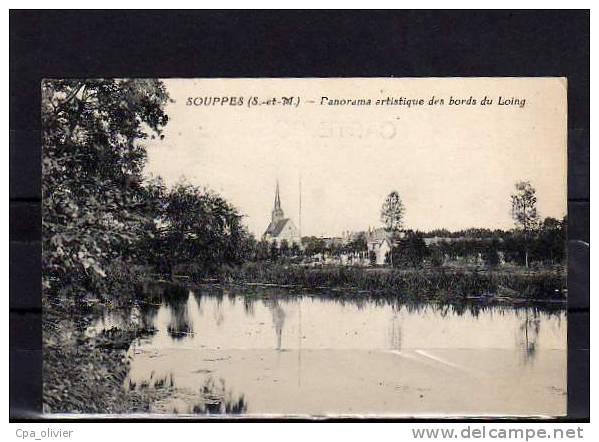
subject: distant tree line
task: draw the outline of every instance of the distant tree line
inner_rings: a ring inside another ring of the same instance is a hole
[[[526,267],[528,247],[528,261],[544,265],[563,264],[566,258],[566,240],[567,220],[548,217],[539,224],[533,233],[526,237],[521,230],[516,229],[510,230],[474,228],[453,232],[446,229],[438,229],[426,232],[409,230],[403,230],[395,240],[393,249],[387,258],[387,264],[397,267],[441,266],[448,263],[461,261],[476,262],[493,268],[503,262]],[[302,238],[302,248],[296,243],[290,244],[284,240],[277,244],[265,241],[249,243],[249,247],[255,247],[244,256],[253,261],[296,261],[317,256],[339,257],[344,254],[349,255],[368,252],[367,238],[365,232],[361,232],[350,241],[343,243],[313,236]],[[435,237],[435,242],[426,242]]]
[[[440,241],[428,246],[432,256],[445,257],[452,259],[481,257],[486,263],[492,266],[499,264],[499,253],[502,253],[505,261],[524,266],[529,262],[535,262],[545,264],[558,264],[563,263],[566,257],[566,245],[567,223],[566,218],[559,220],[548,217],[528,236],[518,229],[508,231],[500,230],[472,229],[451,235],[423,234],[423,238],[437,237],[450,239]]]
[[[252,261],[269,261],[301,259],[314,257],[320,255],[325,256],[339,257],[344,254],[354,254],[367,252],[367,241],[365,232],[360,232],[356,237],[346,242],[342,242],[337,239],[332,241],[327,239],[314,236],[309,236],[301,238],[301,246],[296,242],[290,242],[284,239],[277,243],[263,240],[254,243],[254,251],[248,255]]]
[[[403,230],[405,208],[397,191],[392,191],[384,201],[381,211],[381,220],[393,240],[394,246],[387,260],[392,266],[421,266],[425,261],[435,266],[443,265],[447,260],[469,260],[482,261],[491,268],[498,265],[502,259],[507,262],[528,267],[531,261],[546,265],[563,264],[566,256],[567,218],[560,220],[548,217],[541,221],[536,208],[536,191],[529,181],[520,181],[515,184],[515,191],[511,196],[511,215],[516,227],[510,230],[478,228],[471,228],[452,232],[447,229],[437,229],[427,232]],[[425,239],[436,238],[427,246]]]

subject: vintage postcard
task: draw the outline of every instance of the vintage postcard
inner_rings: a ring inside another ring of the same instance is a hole
[[[290,79],[54,79],[42,81],[43,175],[43,405],[48,416],[61,414],[262,417],[363,417],[564,416],[567,411],[566,161],[567,129],[567,81],[563,78],[296,78]]]

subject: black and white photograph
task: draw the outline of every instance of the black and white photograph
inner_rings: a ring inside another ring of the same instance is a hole
[[[567,414],[568,304],[567,116],[568,78],[554,77],[353,78],[48,78],[41,80],[43,412],[45,416],[132,416],[284,418],[372,417],[376,418],[515,417],[561,418]]]

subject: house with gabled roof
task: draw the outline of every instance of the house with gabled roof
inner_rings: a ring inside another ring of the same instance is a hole
[[[366,232],[367,247],[369,255],[374,256],[373,263],[377,265],[383,265],[387,263],[388,254],[390,253],[393,248],[397,246],[397,239],[403,237],[403,233],[401,232],[394,236],[392,233],[383,228],[369,229],[367,233]]]

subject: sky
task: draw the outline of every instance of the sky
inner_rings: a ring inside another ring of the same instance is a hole
[[[566,212],[566,80],[557,78],[405,79],[174,79],[164,80],[173,101],[165,107],[170,119],[162,139],[148,141],[147,176],[162,176],[169,186],[183,179],[219,193],[239,209],[250,231],[259,238],[269,224],[277,179],[279,183],[283,211],[299,227],[300,179],[302,204],[301,235],[339,236],[346,231],[358,231],[381,226],[380,209],[386,195],[396,189],[405,204],[405,228],[425,230],[444,227],[453,230],[471,227],[512,228],[510,195],[517,180],[529,180],[537,190],[538,208],[541,216],[563,217]],[[328,104],[330,100],[370,98],[373,102],[387,98],[424,99],[424,105],[353,106]],[[244,97],[243,106],[188,105],[189,97]],[[260,103],[281,96],[300,98],[298,106],[248,106],[248,97],[258,97]],[[449,105],[449,97],[478,100],[476,105]],[[524,105],[497,105],[499,96],[504,100],[514,98],[526,100]],[[427,105],[432,96],[446,100],[444,105]],[[493,99],[493,105],[479,105],[483,96]]]

